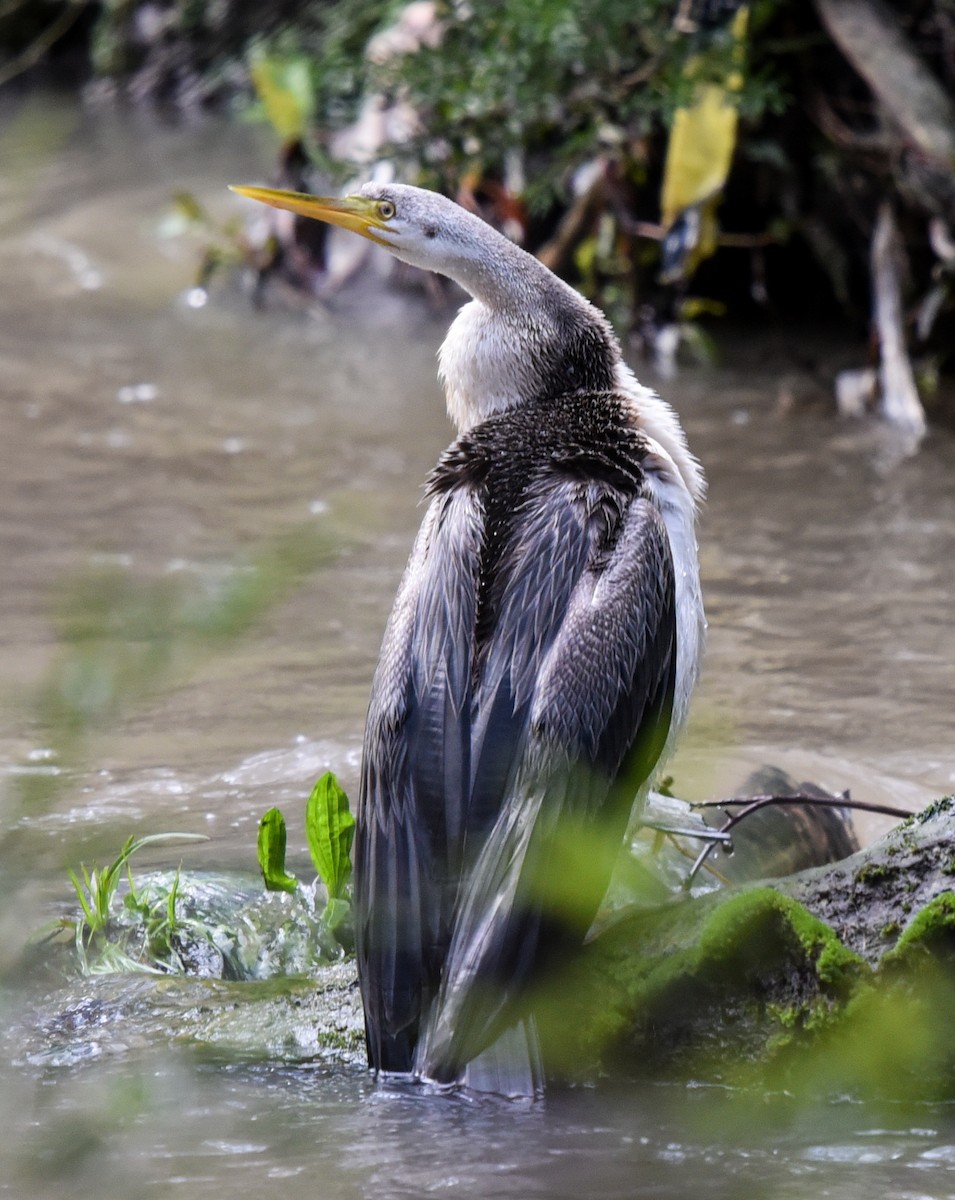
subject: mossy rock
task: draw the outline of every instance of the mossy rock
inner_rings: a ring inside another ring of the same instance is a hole
[[[893,949],[884,955],[879,968],[883,974],[890,975],[913,970],[930,963],[935,966],[955,969],[955,892],[949,891],[940,894],[919,911],[909,924],[901,933]]]
[[[542,995],[544,1058],[557,1074],[584,1076],[596,1072],[694,1077],[819,1094],[832,1090],[907,1098],[955,1096],[955,903],[950,866],[955,856],[955,801],[949,796],[902,823],[874,845],[841,862],[746,889],[732,889],[633,913],[588,946],[578,963]]]
[[[767,886],[689,900],[627,917],[592,944],[571,971],[541,997],[541,1022],[545,1061],[558,1071],[600,1068],[645,1074],[711,1071],[722,1075],[719,1063],[761,1060],[804,1031],[816,1029],[830,1019],[868,972],[863,960],[841,943],[832,931],[800,905]]]
[[[862,979],[846,1002],[801,1054],[790,1054],[773,1064],[772,1084],[791,1093],[836,1094],[884,1098],[918,1105],[955,1099],[955,895],[948,893],[937,896],[919,911],[867,979]]]
[[[890,830],[882,839],[840,862],[774,881],[772,885],[796,900],[833,929],[842,941],[874,966],[901,941],[914,916],[932,905],[940,897],[951,894],[955,867],[955,798],[946,796]]]

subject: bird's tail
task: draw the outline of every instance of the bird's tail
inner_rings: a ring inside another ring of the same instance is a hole
[[[544,1078],[539,1041],[533,1017],[528,1017],[505,1030],[498,1039],[468,1063],[452,1086],[462,1087],[475,1095],[491,1095],[514,1100],[539,1100],[544,1094]],[[416,1068],[415,1074],[424,1081],[429,1081],[427,1062],[422,1062]]]

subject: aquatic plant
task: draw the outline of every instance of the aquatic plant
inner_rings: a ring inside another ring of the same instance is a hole
[[[350,949],[352,944],[349,890],[352,868],[350,853],[354,837],[355,821],[351,813],[348,798],[334,774],[327,771],[316,783],[306,804],[305,825],[308,847],[318,875],[328,894],[322,921],[344,948]],[[260,822],[258,841],[258,861],[267,890],[294,892],[300,887],[299,881],[286,870],[285,861],[287,835],[284,814],[275,806],[266,812]]]
[[[176,906],[179,892],[179,870],[175,875],[171,886],[158,892],[149,888],[136,889],[130,865],[131,857],[147,845],[175,841],[204,841],[204,835],[185,833],[167,833],[128,838],[115,859],[105,868],[80,866],[80,874],[70,868],[69,875],[80,904],[81,914],[76,919],[64,918],[55,927],[73,935],[80,971],[86,975],[115,971],[152,971],[160,973],[183,973],[185,969],[178,955],[176,937],[182,925]],[[125,871],[129,889],[122,903],[118,903],[118,892]]]
[[[331,771],[316,781],[305,807],[306,838],[319,878],[311,885],[302,884],[285,866],[287,836],[285,818],[278,808],[269,809],[260,821],[257,858],[267,891],[286,893],[295,900],[290,907],[278,912],[261,910],[238,882],[234,882],[223,913],[212,877],[176,872],[151,872],[137,880],[129,860],[146,846],[177,841],[206,841],[204,834],[176,833],[130,836],[112,861],[104,867],[82,865],[68,873],[79,903],[79,914],[57,920],[38,934],[37,941],[68,933],[81,975],[124,972],[251,978],[300,973],[337,960],[353,949],[350,894],[351,850],[355,825],[347,795]],[[324,904],[318,888],[324,887]]]

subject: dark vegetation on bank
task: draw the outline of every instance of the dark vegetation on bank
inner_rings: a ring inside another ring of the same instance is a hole
[[[880,271],[899,297],[898,322],[925,407],[938,408],[938,383],[955,365],[955,14],[948,0],[757,0],[748,7],[731,0],[561,0],[469,5],[344,0],[8,0],[0,8],[0,80],[10,92],[34,82],[67,83],[88,99],[123,98],[178,114],[263,102],[280,138],[301,140],[315,180],[330,187],[368,171],[373,160],[394,159],[403,177],[452,193],[516,235],[595,298],[651,352],[660,327],[682,327],[709,313],[744,320],[826,321],[860,341],[860,366],[878,364],[878,337],[891,337],[872,309]],[[677,111],[692,112],[709,86],[737,116],[729,125],[702,121],[687,145],[672,146]],[[724,182],[717,163],[702,186],[687,161],[700,147],[731,165]],[[668,169],[676,178],[676,204],[660,214]],[[860,406],[877,386],[861,381],[854,399]],[[881,215],[886,253],[877,257]],[[372,129],[370,154],[357,149]]]

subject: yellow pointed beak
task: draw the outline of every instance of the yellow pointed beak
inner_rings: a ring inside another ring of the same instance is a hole
[[[229,186],[233,192],[276,208],[287,210],[300,215],[333,224],[355,232],[378,244],[389,247],[393,244],[378,236],[375,231],[386,228],[386,222],[379,213],[378,202],[361,196],[347,196],[343,198],[321,197],[292,191],[254,186]]]

